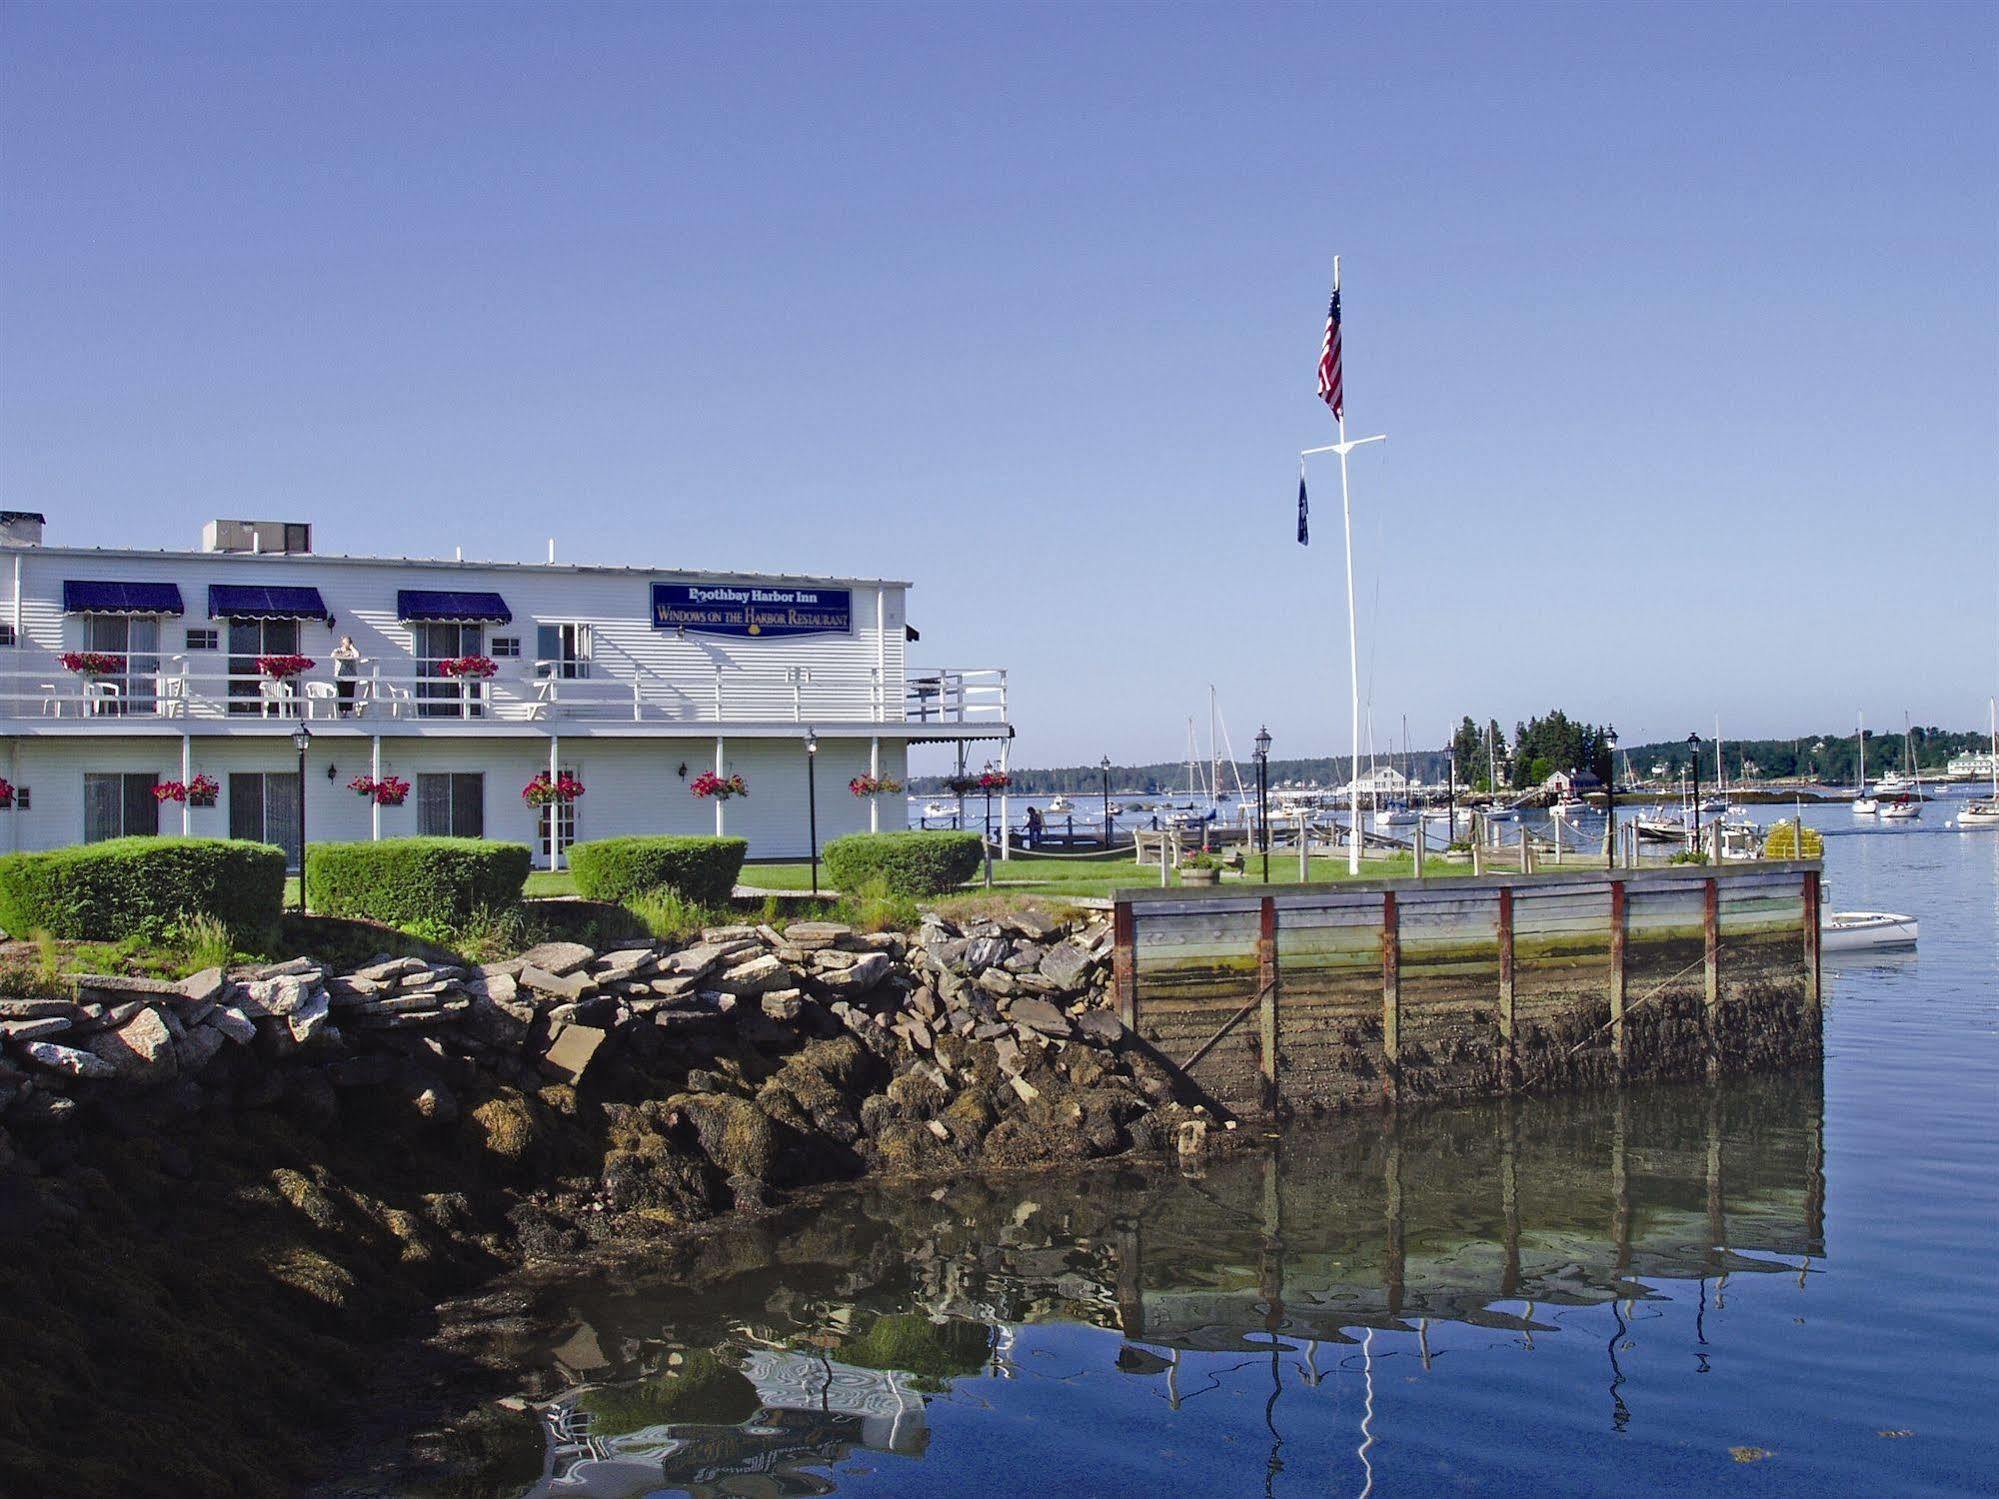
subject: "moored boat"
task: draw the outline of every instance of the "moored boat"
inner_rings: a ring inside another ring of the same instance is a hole
[[[1821,921],[1821,951],[1842,952],[1882,949],[1913,948],[1918,941],[1919,925],[1916,917],[1892,913],[1856,911],[1829,913]]]

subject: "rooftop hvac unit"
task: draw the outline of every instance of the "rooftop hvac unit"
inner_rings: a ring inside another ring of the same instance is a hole
[[[213,552],[310,553],[312,549],[310,524],[297,522],[216,519],[204,525],[202,536],[202,550]]]

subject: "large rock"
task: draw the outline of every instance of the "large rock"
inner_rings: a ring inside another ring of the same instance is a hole
[[[251,1014],[288,1015],[300,1009],[315,990],[301,974],[281,974],[252,980],[243,984],[244,1008]]]
[[[1041,962],[1039,970],[1042,976],[1066,990],[1080,987],[1095,961],[1090,953],[1073,941],[1065,941],[1048,950]]]
[[[571,942],[551,942],[538,945],[521,954],[524,978],[527,969],[539,969],[545,973],[560,976],[572,974],[590,964],[597,956],[591,948],[583,944]]]
[[[102,1032],[90,1038],[88,1048],[93,1055],[110,1065],[119,1076],[134,1080],[163,1081],[177,1075],[178,1065],[171,1032],[159,1014],[150,1008],[145,1008],[119,1028]]]
[[[254,1041],[256,1033],[255,1021],[244,1011],[234,1006],[224,1005],[217,1008],[208,1018],[207,1023],[229,1040],[238,1044],[246,1045]]]
[[[963,960],[966,967],[975,974],[992,965],[1003,961],[1009,953],[1009,947],[1005,939],[997,935],[977,937],[967,945],[963,955]]]
[[[325,990],[313,990],[300,1007],[285,1016],[294,1042],[303,1044],[312,1039],[326,1026],[330,1013],[330,1002]]]
[[[76,1004],[62,1000],[25,998],[6,996],[0,998],[0,1019],[9,1020],[37,1019],[52,1016],[74,1018],[81,1012]]]
[[[1115,1046],[1123,1037],[1126,1029],[1118,1016],[1109,1010],[1091,1008],[1075,1020],[1076,1032],[1085,1040],[1102,1046]]]
[[[484,1044],[509,1049],[520,1046],[528,1037],[533,1009],[511,1000],[504,1004],[489,995],[474,994],[464,1016],[464,1023],[468,1034]]]
[[[561,1029],[540,1062],[541,1070],[546,1074],[573,1085],[581,1082],[591,1063],[607,1038],[607,1032],[593,1027],[569,1024]]]
[[[1074,1029],[1067,1017],[1056,1007],[1044,1000],[1028,997],[1022,997],[1014,1000],[1008,1013],[1013,1022],[1018,1026],[1046,1036],[1058,1038],[1068,1038]]]
[[[518,978],[519,984],[540,994],[573,1002],[592,992],[595,986],[591,980],[574,972],[559,974],[536,965],[530,965],[523,968]],[[548,944],[545,946],[562,946],[565,944]]]
[[[75,1077],[89,1079],[109,1079],[119,1076],[119,1068],[88,1051],[79,1050],[48,1041],[29,1041],[22,1049],[27,1058],[38,1065],[53,1071]]]
[[[763,954],[729,968],[713,981],[715,989],[742,997],[753,997],[794,985],[791,973],[779,959],[769,954]]]
[[[0,1019],[0,1041],[20,1043],[61,1033],[70,1030],[73,1023],[69,1017],[62,1015],[50,1015],[31,1019]]]
[[[843,970],[815,974],[816,981],[829,991],[848,996],[863,994],[877,987],[888,977],[893,965],[885,953],[869,952],[861,955],[853,965]]]
[[[181,1071],[190,1074],[199,1072],[227,1043],[221,1031],[204,1024],[194,1026],[175,1041],[176,1058]]]
[[[220,967],[210,967],[181,980],[178,987],[184,997],[199,1002],[220,1001],[227,987],[227,979]]]
[[[834,922],[795,921],[786,929],[785,940],[805,953],[833,947],[843,939],[851,936],[854,930],[849,926]]]

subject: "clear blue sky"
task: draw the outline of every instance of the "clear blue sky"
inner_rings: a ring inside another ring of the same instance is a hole
[[[1315,543],[1292,542],[1297,450],[1330,439],[1313,380],[1332,253],[1345,256],[1349,420],[1392,439],[1354,460],[1362,654],[1383,745],[1402,713],[1428,744],[1462,711],[1514,719],[1553,705],[1618,724],[1627,741],[1687,731],[1786,734],[1870,719],[1980,724],[1999,681],[1999,189],[1999,12],[1988,6],[349,6],[16,4],[0,12],[0,505],[47,511],[52,542],[184,546],[216,514],[312,519],[325,550],[535,558],[553,533],[566,560],[913,577],[920,660],[1011,667],[1021,763],[1173,757],[1215,681],[1239,748],[1266,718],[1284,755],[1344,748],[1347,712],[1336,471],[1314,471]]]

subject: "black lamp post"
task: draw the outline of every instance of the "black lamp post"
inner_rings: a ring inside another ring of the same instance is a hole
[[[1617,738],[1614,727],[1607,731],[1605,740],[1608,757],[1608,773],[1605,780],[1606,810],[1606,868],[1614,868],[1617,856],[1616,843],[1616,830],[1615,791]]]
[[[298,755],[298,787],[296,809],[299,875],[298,913],[304,915],[306,908],[306,757],[313,736],[302,718],[298,723],[291,737]]]
[[[1690,750],[1693,814],[1693,850],[1697,852],[1700,844],[1700,816],[1701,810],[1699,786],[1701,739],[1697,732],[1689,733],[1687,741]]]
[[[1258,781],[1258,817],[1259,843],[1262,859],[1262,878],[1265,885],[1269,883],[1268,759],[1272,739],[1266,727],[1261,727],[1254,741],[1254,749]]]
[[[816,753],[818,746],[816,729],[808,728],[805,744],[808,768],[808,823],[811,873],[811,892],[815,897],[819,894],[818,875],[818,855],[816,825]]]
[[[1112,826],[1110,808],[1110,782],[1111,762],[1106,754],[1099,763],[1102,777],[1103,819],[1103,838],[1105,850],[1108,854],[1112,841]]]

